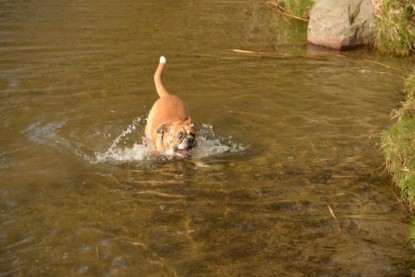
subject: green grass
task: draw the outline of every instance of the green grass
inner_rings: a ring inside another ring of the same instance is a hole
[[[382,145],[386,160],[386,166],[394,181],[402,190],[402,199],[409,207],[412,211],[415,197],[415,177],[414,173],[415,167],[415,149],[414,145],[415,131],[415,118],[410,117],[402,119],[388,130],[382,137]]]
[[[383,0],[377,13],[377,23],[376,46],[380,51],[402,55],[406,55],[413,54],[415,49],[415,0]]]
[[[404,92],[405,94],[405,100],[401,108],[395,114],[397,118],[397,122],[382,135],[381,142],[385,157],[387,170],[392,177],[395,184],[399,186],[401,191],[401,202],[405,206],[408,213],[412,219],[409,235],[410,241],[415,248],[415,69],[406,79]],[[414,258],[412,264],[412,276],[415,276]]]
[[[386,166],[394,181],[401,189],[402,193],[402,199],[413,213],[415,210],[415,69],[409,76],[406,81],[404,90],[405,96],[405,100],[402,106],[395,114],[397,118],[397,122],[383,134],[381,143],[386,159]]]

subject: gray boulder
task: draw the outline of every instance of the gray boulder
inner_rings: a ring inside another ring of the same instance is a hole
[[[375,31],[375,23],[374,8],[371,0],[319,0],[311,10],[308,28],[308,42],[313,44],[335,49],[340,50],[345,50],[363,45],[374,43]]]

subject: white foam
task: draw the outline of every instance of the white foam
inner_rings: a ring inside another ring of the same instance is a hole
[[[161,63],[165,64],[166,62],[166,58],[163,56],[161,56],[159,62],[160,63]]]
[[[126,162],[143,161],[150,157],[152,152],[150,148],[145,146],[141,144],[134,144],[131,148],[127,147],[121,148],[123,147],[114,147],[110,149],[104,153],[96,153],[96,163],[109,162]]]
[[[95,163],[112,162],[139,162],[153,159],[156,157],[150,147],[145,145],[145,143],[136,143],[131,147],[124,146],[121,142],[124,137],[131,133],[138,123],[139,124],[141,119],[138,118],[123,131],[112,143],[108,150],[103,153],[95,153]],[[233,153],[242,151],[246,149],[246,146],[235,142],[231,139],[216,136],[211,125],[206,124],[202,124],[202,127],[198,130],[196,139],[198,143],[193,152],[193,157],[199,159],[222,154],[227,152]]]
[[[95,153],[95,162],[97,163],[114,161],[119,162],[142,161],[151,153],[151,149],[143,144],[134,143],[132,147],[120,146],[122,144],[122,140],[134,131],[141,122],[141,117],[136,117],[133,121],[126,129],[121,132],[121,134],[116,137],[109,148],[103,153]]]
[[[194,150],[193,157],[198,158],[205,158],[211,156],[219,155],[228,152],[233,153],[243,151],[247,147],[239,143],[235,142],[230,138],[219,137],[215,135],[213,130],[213,126],[208,124],[202,124],[202,128],[198,132],[197,139],[196,137],[197,142],[197,146]]]

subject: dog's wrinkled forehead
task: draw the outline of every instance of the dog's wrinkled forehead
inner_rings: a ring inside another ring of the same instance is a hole
[[[193,127],[193,124],[190,123],[190,118],[189,120],[181,121],[177,121],[163,124],[157,129],[157,133],[161,134],[168,133],[171,135],[178,134],[182,134],[185,136],[192,135],[190,136],[195,136],[195,131]]]
[[[168,132],[174,134],[193,135],[194,135],[194,131],[195,132],[192,126],[186,124],[180,123],[172,123],[168,128]]]

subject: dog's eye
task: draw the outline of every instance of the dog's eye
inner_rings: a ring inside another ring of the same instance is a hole
[[[184,137],[184,132],[179,132],[177,135],[177,137],[181,139],[182,138]]]

